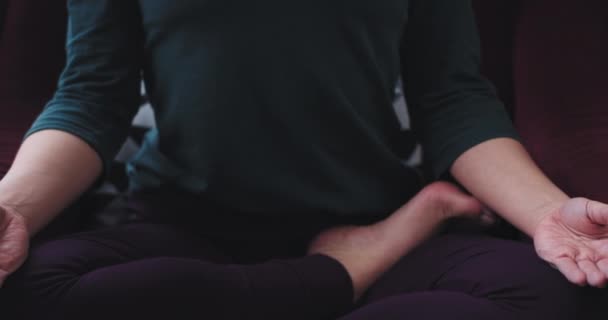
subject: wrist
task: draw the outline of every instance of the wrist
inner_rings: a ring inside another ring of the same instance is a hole
[[[28,236],[31,236],[32,232],[32,228],[30,223],[28,221],[27,217],[19,212],[19,210],[13,205],[4,203],[0,203],[0,213],[2,213],[9,216],[13,219],[20,221],[20,224],[24,225],[26,230],[28,234]]]
[[[565,198],[556,199],[547,202],[543,204],[534,210],[533,211],[532,216],[534,217],[532,225],[530,228],[531,232],[530,236],[533,237],[536,235],[538,228],[542,223],[544,221],[557,214],[569,199],[568,197],[563,197]]]

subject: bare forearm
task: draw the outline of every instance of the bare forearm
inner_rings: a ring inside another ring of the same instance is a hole
[[[9,207],[25,217],[28,229],[31,235],[37,233],[60,212],[91,186],[102,171],[102,163],[97,154],[88,144],[73,135],[58,131],[48,130],[35,133],[25,140],[19,151],[11,169],[0,183],[0,205]]]
[[[512,139],[502,138],[485,142],[469,150],[456,160],[451,170],[452,175],[466,188],[474,195],[500,215],[524,232],[532,236],[540,220],[549,212],[562,205],[569,198],[547,178],[533,161],[520,143]]]

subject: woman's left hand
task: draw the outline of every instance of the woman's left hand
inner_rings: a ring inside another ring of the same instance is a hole
[[[548,214],[539,224],[534,235],[534,242],[536,250],[540,257],[553,265],[558,269],[572,282],[582,286],[587,284],[597,287],[605,287],[608,282],[608,205],[583,198],[575,198],[567,201],[564,205]]]

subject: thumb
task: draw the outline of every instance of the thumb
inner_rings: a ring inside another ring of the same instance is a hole
[[[608,205],[597,201],[588,200],[586,205],[586,209],[587,217],[594,223],[600,226],[608,226]]]
[[[482,226],[484,226],[488,227],[496,225],[500,220],[499,216],[490,209],[489,208],[484,206],[481,214],[479,218],[479,220]]]

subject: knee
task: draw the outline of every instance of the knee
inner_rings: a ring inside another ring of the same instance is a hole
[[[8,280],[6,289],[14,295],[15,302],[23,309],[41,308],[55,304],[78,280],[84,271],[85,264],[83,260],[85,256],[83,252],[78,252],[78,248],[74,248],[67,240],[60,240],[51,242],[32,248],[27,260],[21,268]]]
[[[563,319],[573,319],[581,311],[583,302],[580,289],[574,285],[569,283],[561,273],[539,258],[535,252],[533,246],[526,244],[499,240],[491,249],[487,248],[471,259],[479,260],[477,265],[483,269],[476,268],[465,273],[462,278],[475,279],[467,283],[469,293],[477,297],[490,300],[514,311],[540,318]]]

